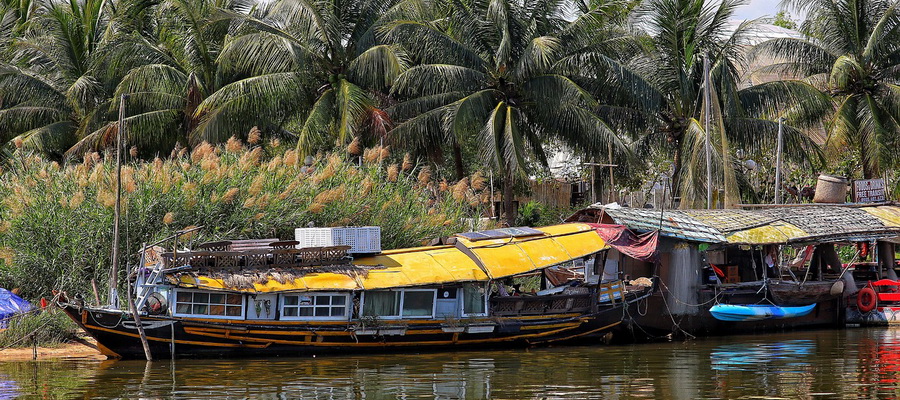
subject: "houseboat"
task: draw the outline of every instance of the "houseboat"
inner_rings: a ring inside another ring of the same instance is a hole
[[[858,309],[856,291],[885,275],[895,282],[893,241],[900,235],[900,207],[892,203],[875,204],[801,205],[719,210],[660,210],[594,205],[571,216],[568,221],[594,224],[610,247],[604,257],[604,276],[621,276],[626,280],[641,276],[659,278],[659,290],[638,306],[639,314],[633,315],[622,327],[636,339],[733,333],[808,327],[842,326],[847,322],[879,319],[873,313],[883,313],[877,306],[862,312]],[[848,263],[842,263],[838,249]]]
[[[434,241],[432,246],[383,251],[367,244],[373,234],[361,234],[358,228],[299,228],[295,240],[235,240],[200,244],[187,251],[150,246],[141,252],[141,260],[131,272],[135,315],[128,311],[84,304],[82,299],[61,294],[60,305],[77,324],[95,338],[103,354],[115,358],[144,358],[142,335],[153,357],[295,356],[326,353],[538,345],[576,341],[597,342],[609,337],[611,330],[622,323],[626,308],[651,293],[651,286],[633,286],[592,275],[594,262],[606,245],[591,224],[571,223],[540,228],[511,228],[464,233]],[[310,236],[327,236],[326,246],[311,246]]]

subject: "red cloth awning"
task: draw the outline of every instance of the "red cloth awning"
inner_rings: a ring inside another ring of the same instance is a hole
[[[623,225],[603,224],[590,224],[607,244],[624,254],[630,257],[641,261],[650,262],[657,262],[658,253],[659,231],[654,231],[641,234],[637,234]]]

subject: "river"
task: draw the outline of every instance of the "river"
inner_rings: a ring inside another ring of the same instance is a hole
[[[830,330],[709,338],[680,342],[608,346],[581,346],[512,350],[261,359],[145,361],[116,361],[56,360],[0,363],[0,398],[74,398],[173,399],[204,398],[323,399],[483,399],[634,399],[763,398],[895,398],[900,396],[900,329],[871,329]]]

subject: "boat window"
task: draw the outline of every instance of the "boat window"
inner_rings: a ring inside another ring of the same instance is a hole
[[[322,293],[320,294],[311,294],[289,295],[284,295],[281,314],[284,319],[301,318],[342,318],[346,316],[348,303],[346,294]]]
[[[470,284],[468,285],[464,285],[463,290],[463,315],[482,315],[486,313],[485,300],[485,290],[483,286]]]
[[[418,317],[427,316],[429,317],[433,315],[435,300],[435,290],[429,290],[425,291],[404,291],[402,313],[404,317]]]
[[[397,291],[367,291],[364,296],[364,316],[396,317],[400,317],[400,308],[401,292]]]
[[[382,291],[367,291],[364,295],[364,299],[363,316],[374,316],[391,318],[404,317],[432,317],[434,313],[436,289],[414,289],[412,290]]]
[[[175,314],[204,316],[225,318],[230,317],[243,317],[243,296],[239,294],[219,293],[213,293],[194,291],[180,291],[176,291]]]

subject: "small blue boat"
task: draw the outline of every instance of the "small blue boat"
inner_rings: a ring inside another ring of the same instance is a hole
[[[791,306],[759,305],[740,305],[718,304],[710,308],[710,313],[717,319],[723,321],[756,321],[768,319],[784,319],[804,316],[808,314],[815,308],[816,304],[812,304],[805,306]]]

